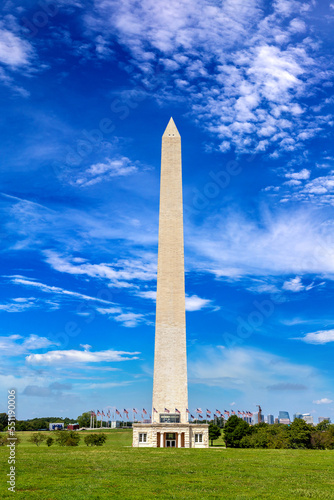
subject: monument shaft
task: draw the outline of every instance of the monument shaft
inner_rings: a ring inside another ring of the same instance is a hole
[[[184,262],[183,219],[181,144],[181,138],[172,117],[162,137],[160,200],[158,264],[156,314],[155,349],[153,396],[153,405],[152,416],[153,422],[159,422],[161,413],[166,415],[166,408],[173,414],[176,408],[180,413],[180,422],[185,424],[188,420],[186,410],[188,406],[185,305]]]

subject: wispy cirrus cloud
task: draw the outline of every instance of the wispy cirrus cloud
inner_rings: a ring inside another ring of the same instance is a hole
[[[45,261],[54,269],[60,272],[76,275],[88,276],[92,278],[104,279],[114,286],[122,288],[134,287],[136,281],[150,281],[156,279],[156,264],[149,260],[145,260],[136,258],[128,259],[118,259],[112,264],[105,263],[93,264],[84,259],[72,257],[63,256],[54,251],[48,250],[44,252],[45,256]]]
[[[112,159],[108,158],[103,162],[97,163],[92,165],[83,172],[80,175],[74,182],[75,185],[86,187],[99,183],[103,181],[107,181],[115,177],[124,177],[136,173],[138,170],[138,166],[133,163],[128,157],[120,157]]]
[[[333,231],[333,221],[329,218],[304,209],[284,210],[273,212],[263,208],[257,221],[246,216],[242,213],[234,210],[225,210],[224,217],[218,215],[205,221],[202,226],[192,232],[187,227],[187,238],[192,250],[201,260],[200,265],[194,256],[192,260],[192,266],[214,273],[217,277],[230,277],[236,279],[247,276],[271,276],[296,274],[300,277],[305,274],[327,275],[331,280],[334,276]],[[296,287],[300,278],[297,278]]]

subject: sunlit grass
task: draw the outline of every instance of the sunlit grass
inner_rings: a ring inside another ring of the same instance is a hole
[[[215,441],[216,446],[209,449],[140,449],[131,447],[132,431],[123,430],[109,430],[106,444],[102,447],[88,447],[83,443],[84,432],[79,447],[60,447],[55,444],[49,448],[43,442],[39,447],[29,442],[30,432],[18,433],[22,441],[17,447],[17,477],[15,498],[22,499],[57,500],[118,498],[123,499],[171,498],[178,499],[264,499],[305,499],[334,500],[334,452],[314,450],[280,450],[226,449],[222,447],[223,441]],[[1,472],[0,498],[11,498],[14,494],[7,491],[6,481],[8,449],[0,446]]]

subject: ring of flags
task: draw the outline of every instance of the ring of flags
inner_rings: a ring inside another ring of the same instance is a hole
[[[217,409],[213,413],[210,409],[206,409],[206,412],[203,413],[203,410],[200,408],[196,408],[197,418],[192,414],[187,407],[186,412],[192,420],[196,419],[194,418],[203,419],[203,414],[206,413],[206,419],[217,418],[223,418],[228,417],[228,418],[232,415],[238,415],[239,418],[252,417],[253,413],[249,411],[231,410],[229,411],[225,409],[223,412]],[[93,417],[101,416],[101,419],[106,416],[110,419],[111,417],[111,412],[110,407],[105,415],[103,411],[97,410],[96,414],[92,409],[91,414],[92,418]],[[146,416],[149,414],[145,408],[142,408],[141,418],[144,419],[144,415]],[[136,408],[132,408],[133,418],[136,419],[138,412]],[[123,412],[127,419],[129,419],[129,411],[124,407]],[[116,408],[115,410],[115,414],[122,418],[121,412]],[[163,408],[165,413],[171,413],[171,410],[167,408]],[[181,415],[181,411],[175,407],[174,412]],[[153,408],[153,413],[158,413],[157,408]]]

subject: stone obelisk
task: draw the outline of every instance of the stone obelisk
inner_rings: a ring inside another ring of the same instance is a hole
[[[171,118],[162,138],[159,228],[158,261],[156,312],[155,350],[153,395],[152,414],[153,422],[158,422],[161,414],[166,415],[166,408],[171,414],[177,412],[180,416],[180,422],[184,424],[188,420],[186,410],[188,406],[185,305],[184,260],[183,219],[181,144],[181,137],[172,118]]]
[[[162,139],[159,228],[157,291],[154,371],[152,417],[152,421],[133,422],[133,447],[154,447],[201,448],[208,447],[208,424],[188,423],[187,359],[186,350],[184,260],[182,185],[181,137],[171,117]]]

